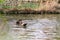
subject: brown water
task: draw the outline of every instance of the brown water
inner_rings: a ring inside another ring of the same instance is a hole
[[[9,15],[2,17],[0,17],[0,26],[1,24],[0,29],[0,40],[59,40],[60,38],[60,31],[59,33],[60,30],[60,26],[59,28],[60,24],[60,17],[59,19],[60,15],[60,14],[46,14],[42,15],[38,14],[27,14],[29,15],[25,14],[26,15],[20,14],[22,15],[10,15],[9,17]],[[23,19],[24,22],[27,23],[27,28],[26,29],[22,28],[15,28],[17,27],[15,23],[18,19]]]

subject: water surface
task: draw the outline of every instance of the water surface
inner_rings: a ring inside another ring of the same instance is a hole
[[[60,27],[59,28],[60,25],[60,17],[59,19],[60,15],[60,14],[46,14],[42,15],[38,14],[24,14],[26,15],[21,14],[19,15],[3,15],[5,16],[1,15],[4,17],[0,17],[0,40],[59,40],[60,38],[60,31],[59,33]],[[16,22],[18,19],[22,19],[26,24],[27,22],[27,28],[26,29],[22,28],[17,28],[16,23]]]

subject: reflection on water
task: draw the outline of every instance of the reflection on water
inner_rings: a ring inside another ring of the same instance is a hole
[[[56,15],[46,15],[48,14],[42,15],[37,15],[39,14],[33,15],[35,14],[23,15],[22,14],[20,15],[16,16],[18,15],[12,16],[6,16],[7,22],[3,27],[4,30],[0,29],[1,30],[2,30],[0,34],[1,35],[0,38],[2,40],[57,40],[58,37],[59,39],[58,34],[59,36],[59,30],[58,32],[59,28],[57,31],[57,29],[60,23],[59,21],[60,19],[59,20],[59,15],[54,14]],[[23,20],[26,24],[27,22],[27,28],[26,29],[22,28],[17,28],[17,25],[14,23],[19,19],[25,19]],[[2,22],[2,24],[3,24],[3,23]]]

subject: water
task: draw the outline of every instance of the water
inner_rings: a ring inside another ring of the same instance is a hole
[[[0,22],[1,20],[0,25],[1,23],[0,30],[1,30],[0,33],[0,40],[59,40],[60,38],[60,31],[59,33],[60,27],[59,28],[60,25],[60,17],[59,19],[60,15],[59,13],[59,15],[57,14],[47,14],[43,15],[35,14],[27,14],[29,15],[25,14],[26,15],[20,14],[22,15],[8,15],[3,18],[0,18]],[[16,23],[16,21],[19,19],[23,19],[24,22],[27,23],[27,28],[26,29],[24,28],[17,28]],[[6,20],[6,24],[5,22]]]

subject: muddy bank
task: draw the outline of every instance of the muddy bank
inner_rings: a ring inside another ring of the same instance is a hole
[[[37,11],[35,10],[30,10],[26,9],[24,10],[0,10],[0,13],[9,14],[60,14],[60,12],[56,11],[46,10],[48,11],[44,10]]]

